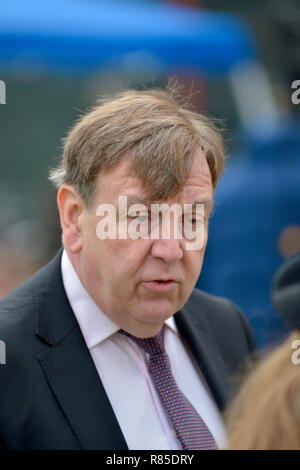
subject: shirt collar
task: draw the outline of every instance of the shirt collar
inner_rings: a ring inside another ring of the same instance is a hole
[[[79,325],[87,345],[89,349],[104,341],[117,332],[121,328],[108,317],[104,313],[93,300],[82,284],[71,262],[66,250],[63,250],[61,265],[62,277],[65,290],[71,306]],[[173,315],[165,321],[165,325],[178,335],[178,332]]]

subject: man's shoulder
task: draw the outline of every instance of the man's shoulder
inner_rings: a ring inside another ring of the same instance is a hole
[[[256,345],[254,335],[247,318],[238,306],[228,299],[223,297],[219,297],[195,288],[185,305],[183,310],[195,321],[201,324],[205,324],[214,337],[221,343],[229,343],[234,337],[240,339],[244,338],[250,349],[255,349]]]
[[[40,298],[46,295],[47,277],[54,258],[49,263],[44,266],[31,277],[15,289],[0,300],[0,339],[5,330],[17,334],[18,327],[24,325],[24,322],[28,322],[35,321],[35,315],[37,308],[37,304]]]
[[[197,288],[194,288],[191,295],[185,305],[187,309],[195,314],[203,314],[209,311],[209,316],[218,318],[228,316],[231,318],[235,318],[238,314],[239,317],[242,313],[238,306],[228,299],[223,297],[216,296],[212,294],[203,291]]]

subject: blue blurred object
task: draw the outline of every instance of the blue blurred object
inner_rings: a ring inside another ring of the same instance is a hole
[[[121,60],[129,54],[139,53],[128,58],[137,68],[149,60],[161,67],[168,67],[168,71],[180,67],[187,67],[210,74],[223,74],[228,72],[229,68],[242,61],[256,56],[254,45],[246,24],[234,15],[209,13],[191,9],[169,5],[121,1],[53,0],[49,2],[42,2],[38,0],[11,0],[1,5],[0,39],[0,70],[25,71],[35,69],[48,73],[52,71],[89,73],[107,66],[118,66]]]
[[[283,232],[287,227],[298,226],[299,230],[296,234],[300,248],[300,125],[283,118],[273,130],[260,128],[260,135],[245,136],[243,153],[230,158],[228,167],[220,181],[216,194],[216,211],[210,222],[209,237],[203,270],[197,284],[201,288],[216,295],[228,297],[240,306],[247,315],[256,335],[258,346],[262,347],[278,341],[290,330],[271,305],[270,296],[271,280],[276,270],[284,259],[279,247],[283,242]],[[289,245],[289,238],[285,241]]]

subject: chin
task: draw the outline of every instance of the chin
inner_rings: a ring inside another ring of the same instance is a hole
[[[169,301],[165,300],[156,300],[158,301],[147,302],[147,305],[144,305],[139,308],[137,317],[142,321],[146,323],[163,323],[175,313],[178,311],[175,304]]]

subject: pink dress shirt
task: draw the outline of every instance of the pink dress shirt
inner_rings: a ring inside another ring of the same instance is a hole
[[[181,445],[175,434],[166,412],[161,403],[148,371],[147,364],[148,358],[144,350],[128,337],[118,333],[119,327],[108,318],[95,303],[83,286],[65,250],[63,251],[61,266],[63,281],[67,296],[80,327],[84,338],[119,424],[129,449],[172,450],[181,449]],[[166,321],[165,345],[171,364],[174,377],[178,385],[205,422],[220,448],[226,444],[226,437],[222,418],[205,381],[194,359],[184,343],[178,331],[173,316]]]

